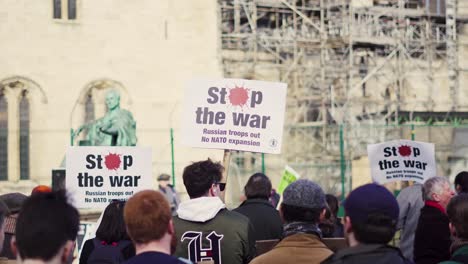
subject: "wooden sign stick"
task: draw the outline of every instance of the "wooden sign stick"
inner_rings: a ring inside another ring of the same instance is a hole
[[[229,170],[230,160],[231,154],[231,150],[225,149],[224,152],[223,161],[223,165],[224,169],[221,181],[221,183],[227,183],[228,174]],[[221,193],[220,197],[225,203],[225,194],[227,187],[226,185],[226,188]]]

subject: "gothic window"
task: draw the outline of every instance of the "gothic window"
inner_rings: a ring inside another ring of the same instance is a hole
[[[73,20],[76,19],[77,12],[76,7],[77,9],[76,2],[78,1],[74,0],[68,0],[68,18],[69,20]]]
[[[6,99],[2,91],[0,91],[0,180],[8,180],[8,104]]]
[[[20,159],[20,180],[26,180],[30,178],[29,170],[30,154],[29,148],[30,122],[30,108],[26,90],[22,92],[21,98],[19,104],[19,119],[20,123],[19,130],[19,134],[20,138],[19,143],[20,143],[19,147]]]
[[[53,18],[56,19],[61,19],[62,17],[61,8],[62,10],[62,3],[61,5],[62,0],[52,0],[53,2]]]
[[[56,19],[64,19],[73,20],[77,19],[77,0],[52,0],[53,8],[53,18]],[[62,14],[66,14],[66,16],[64,15]]]
[[[85,124],[95,120],[95,113],[93,100],[91,92],[89,92],[86,98],[85,105]]]

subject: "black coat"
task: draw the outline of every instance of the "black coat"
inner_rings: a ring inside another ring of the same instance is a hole
[[[451,239],[449,227],[449,220],[446,214],[437,208],[426,205],[421,210],[421,212],[416,230],[414,242],[414,260],[416,264],[435,264],[450,259],[450,251]]]
[[[359,244],[359,245],[352,247],[347,248],[340,250],[329,258],[322,262],[322,264],[389,264],[408,264],[412,262],[404,258],[404,257],[398,248],[396,248],[382,244]]]
[[[248,199],[241,204],[238,208],[233,210],[244,215],[248,217],[253,226],[254,230],[254,237],[255,241],[261,240],[278,239],[281,237],[283,229],[281,220],[278,212],[271,204],[268,200],[264,199]]]

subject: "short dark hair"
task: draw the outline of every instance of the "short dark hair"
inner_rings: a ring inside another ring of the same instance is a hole
[[[59,191],[55,192],[34,194],[25,201],[18,216],[16,227],[16,240],[17,246],[21,259],[40,259],[44,261],[49,261],[59,252],[60,248],[64,246],[67,241],[75,241],[79,227],[79,214],[76,208],[69,204],[66,195],[64,191]]]
[[[333,237],[333,233],[335,230],[335,223],[336,219],[332,212],[331,212],[329,207],[327,206],[325,209],[325,215],[324,219],[320,219],[320,221],[318,225],[319,227],[322,232],[322,236],[325,238],[329,238]]]
[[[185,168],[183,174],[183,181],[190,198],[198,198],[204,196],[208,191],[211,188],[212,184],[220,181],[222,177],[222,173],[224,169],[222,165],[218,162],[214,162],[210,159],[206,159],[208,160],[196,162],[186,167]]]
[[[109,244],[113,242],[118,242],[122,240],[129,240],[126,229],[124,218],[124,211],[125,201],[116,201],[111,202],[106,208],[103,214],[101,222],[96,232],[96,238]]]
[[[457,238],[468,239],[468,194],[462,193],[452,198],[447,207],[447,214],[451,223],[455,227]]]
[[[385,214],[377,212],[367,215],[367,221],[361,222],[352,223],[352,227],[356,240],[362,243],[366,243],[385,244],[389,243],[393,237],[396,231],[396,220]]]
[[[326,201],[329,209],[332,214],[336,217],[338,212],[339,207],[338,204],[339,203],[337,197],[331,194],[326,194]]]
[[[289,205],[282,203],[281,206],[282,215],[285,222],[289,223],[292,222],[296,222],[300,221],[303,222],[307,222],[318,223],[320,218],[320,213],[322,212],[323,208],[314,208],[314,209],[295,206]]]
[[[454,183],[455,187],[458,185],[459,185],[461,189],[460,191],[464,193],[468,193],[468,172],[466,171],[462,171],[456,175]]]
[[[269,199],[269,198],[271,194],[272,185],[270,180],[265,174],[261,173],[254,173],[249,179],[246,184],[244,188],[244,192],[247,199],[253,199],[257,198],[264,199]]]
[[[124,210],[124,215],[129,235],[134,243],[143,244],[153,241],[160,240],[168,231],[168,225],[172,218],[170,206],[168,202],[161,192],[159,192],[152,190],[145,190],[137,193],[128,200]]]

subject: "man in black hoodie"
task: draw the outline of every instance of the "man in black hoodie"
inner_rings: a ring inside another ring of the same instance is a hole
[[[399,213],[398,203],[394,197],[385,187],[375,184],[367,184],[356,189],[350,193],[344,204],[345,210],[345,221],[344,228],[345,236],[350,247],[339,251],[323,262],[327,264],[343,264],[347,263],[372,264],[376,263],[383,264],[397,264],[412,263],[404,258],[399,249],[387,245],[395,234]]]

